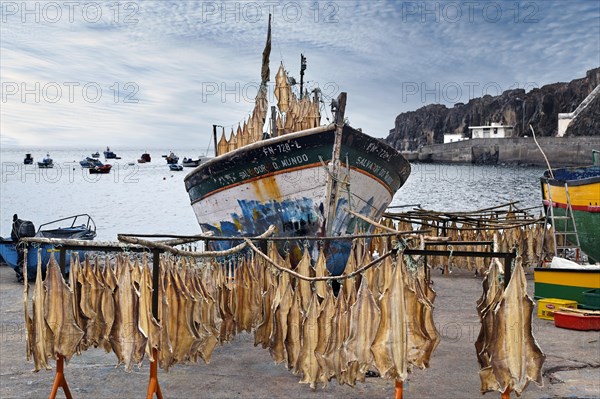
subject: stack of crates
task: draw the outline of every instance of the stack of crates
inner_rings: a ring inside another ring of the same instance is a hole
[[[559,310],[561,307],[577,309],[577,301],[560,299],[554,298],[547,298],[543,299],[538,299],[538,318],[543,319],[550,320],[554,320],[554,312]]]

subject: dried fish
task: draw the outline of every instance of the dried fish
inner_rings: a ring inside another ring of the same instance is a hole
[[[103,284],[104,282],[101,303],[101,311],[104,321],[104,328],[99,338],[99,345],[102,345],[107,352],[112,351],[112,346],[110,342],[110,333],[111,333],[115,318],[115,304],[114,293],[117,287],[117,279],[110,265],[106,262],[104,269],[101,273]]]
[[[329,276],[330,274],[326,266],[326,258],[322,246],[319,251],[315,266],[315,273],[316,277],[322,277]],[[315,290],[317,294],[320,298],[325,299],[327,291],[328,291],[327,286],[325,281],[318,281],[314,283],[315,285]]]
[[[524,271],[521,262],[521,257],[517,257],[511,278],[500,302],[494,312],[495,317],[494,330],[489,348],[493,372],[499,384],[499,391],[504,392],[507,388],[520,395],[530,381],[534,381],[538,384],[542,385],[542,367],[545,357],[532,334],[532,321],[533,301],[527,294],[527,285]]]
[[[301,346],[297,364],[297,368],[302,377],[301,383],[309,383],[311,388],[315,389],[318,381],[319,373],[319,367],[315,353],[319,340],[318,334],[319,330],[318,325],[319,307],[317,294],[315,292],[309,302],[308,309],[302,323],[302,333]]]
[[[73,311],[73,293],[64,280],[60,269],[53,255],[47,268],[47,275],[44,284],[46,291],[44,302],[44,314],[47,325],[52,332],[53,342],[53,352],[54,356],[62,356],[68,362],[76,350],[79,343],[83,337],[84,333],[75,322]]]
[[[116,355],[118,360],[117,366],[124,363],[126,371],[131,371],[135,362],[140,367],[144,356],[147,339],[139,330],[139,292],[135,287],[132,280],[132,273],[128,261],[122,258],[117,258],[117,271],[119,272],[116,289],[114,293],[115,316],[109,339],[112,349]]]
[[[311,299],[312,295],[310,283],[309,281],[301,279],[296,279],[296,291],[299,293],[301,308],[303,312],[307,311],[309,303]],[[311,266],[311,260],[309,252],[306,246],[303,251],[303,255],[301,259],[296,268],[296,272],[303,276],[308,277],[313,277],[311,271],[313,270]]]
[[[29,341],[33,344],[31,349],[34,361],[34,371],[38,371],[43,368],[48,370],[52,368],[48,364],[47,360],[52,357],[54,352],[53,343],[53,334],[45,319],[45,290],[41,272],[42,264],[40,252],[38,250],[38,264],[36,276],[36,281],[32,300],[33,314],[33,333]]]
[[[297,363],[299,356],[301,344],[301,298],[298,290],[296,290],[293,295],[291,308],[289,310],[287,318],[287,334],[284,342],[287,356],[287,368],[291,370],[295,373],[297,373]]]
[[[350,385],[354,385],[355,378],[364,382],[364,376],[371,366],[373,359],[371,348],[376,335],[381,316],[380,310],[369,288],[367,279],[363,278],[362,282],[358,291],[356,302],[352,306],[350,310],[350,320],[349,337],[344,343],[344,349],[346,356],[346,360],[349,373],[347,381]]]
[[[371,349],[373,353],[375,364],[381,375],[385,378],[401,380],[405,380],[409,371],[408,354],[408,335],[406,318],[408,310],[405,301],[405,293],[406,289],[403,275],[405,272],[401,253],[397,259],[390,286],[382,295],[379,302],[381,307],[387,309],[382,314],[380,324]]]
[[[270,337],[273,330],[273,323],[274,317],[272,309],[273,297],[274,299],[273,287],[269,287],[266,292],[262,293],[262,308],[263,320],[254,331],[255,339],[254,344],[255,346],[262,345],[263,349],[268,347],[270,344]]]
[[[325,297],[321,305],[320,313],[317,320],[318,326],[318,342],[314,352],[319,366],[319,373],[317,379],[325,387],[333,374],[327,367],[324,357],[327,345],[331,338],[333,331],[337,326],[332,325],[332,320],[333,320],[336,308],[335,303],[335,298],[331,289],[330,289],[325,292]]]
[[[332,321],[332,331],[323,356],[330,379],[336,377],[339,384],[345,384],[345,370],[346,360],[343,345],[348,336],[349,330],[349,313],[347,310],[347,302],[343,290],[340,290],[337,298],[335,312]]]
[[[293,301],[293,296],[291,284],[286,273],[281,273],[280,280],[274,299],[272,308],[273,316],[273,330],[270,337],[270,342],[269,351],[276,364],[286,361],[287,365],[287,355],[285,343],[287,338],[288,326],[288,317]],[[285,274],[286,278],[283,277]]]
[[[153,353],[153,349],[159,349],[161,336],[161,326],[153,315],[152,312],[152,297],[153,291],[149,265],[147,263],[147,259],[144,257],[141,269],[141,274],[139,280],[140,299],[139,304],[139,328],[141,333],[147,338],[147,342],[145,350],[147,356],[150,361],[154,361]]]
[[[173,353],[173,361],[176,363],[188,360],[193,346],[196,340],[191,324],[191,306],[189,295],[185,288],[181,283],[177,270],[171,269],[169,273],[170,277],[170,284],[167,284],[166,291],[169,303],[169,316],[167,320],[169,338],[171,342]]]

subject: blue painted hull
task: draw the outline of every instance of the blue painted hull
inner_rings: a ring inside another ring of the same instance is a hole
[[[270,225],[275,225],[275,235],[282,237],[332,237],[349,236],[356,232],[372,232],[372,226],[345,211],[350,209],[372,220],[378,220],[386,209],[396,192],[404,183],[410,173],[410,165],[396,150],[377,140],[345,125],[341,145],[341,162],[340,183],[329,222],[327,210],[331,196],[328,189],[330,182],[325,166],[332,159],[335,127],[326,126],[259,141],[207,161],[186,176],[185,183],[196,216],[203,231],[212,231],[215,236],[256,236],[267,230]],[[351,240],[323,240],[327,256],[327,268],[334,275],[342,274],[350,254]],[[304,242],[295,239],[277,245],[281,255],[289,254],[293,265],[301,258]],[[211,249],[224,250],[240,242],[212,241]]]
[[[28,278],[31,280],[35,279],[38,263],[38,249],[41,249],[42,271],[45,274],[46,267],[53,253],[58,261],[59,251],[53,245],[47,244],[41,244],[37,247],[32,244],[28,244],[27,262],[27,268]],[[18,255],[14,243],[11,241],[2,241],[0,244],[0,254],[4,262],[14,269],[16,269],[18,261]],[[71,253],[74,252],[79,255],[80,259],[84,256],[84,251],[66,251],[66,272],[68,273],[70,269],[70,263]]]

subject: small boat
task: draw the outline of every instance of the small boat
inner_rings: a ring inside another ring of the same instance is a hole
[[[85,158],[85,159],[79,162],[82,167],[85,168],[92,168],[98,166],[102,166],[103,164],[99,159],[88,157]]]
[[[138,163],[142,163],[151,162],[151,157],[149,153],[145,153],[141,155],[140,159],[138,159]]]
[[[183,167],[195,167],[199,166],[201,162],[201,158],[199,157],[198,159],[194,160],[192,158],[188,158],[184,157],[182,164]]]
[[[27,153],[24,159],[24,164],[27,165],[33,164],[34,160],[30,153]]]
[[[572,211],[573,217],[580,243],[581,250],[593,260],[600,262],[600,164],[584,167],[562,168],[546,170],[541,178],[542,194],[545,211],[549,214],[551,206],[556,219],[555,231],[559,232],[573,230],[570,220],[558,219],[569,215],[568,208],[569,204]],[[576,244],[572,235],[567,235],[567,240],[572,244]],[[566,223],[570,223],[567,230]]]
[[[557,327],[575,330],[588,331],[600,331],[600,311],[573,309],[561,307],[558,311],[554,312],[554,322]]]
[[[395,149],[384,142],[348,125],[345,121],[346,93],[342,93],[331,105],[335,123],[322,126],[319,93],[315,91],[314,96],[304,95],[301,85],[298,96],[293,90],[282,63],[275,77],[276,106],[269,107],[267,88],[271,42],[271,24],[269,19],[268,37],[262,57],[261,81],[255,101],[255,107],[248,120],[227,138],[222,130],[221,139],[217,141],[217,125],[213,125],[216,157],[202,163],[185,177],[184,182],[194,212],[203,232],[211,231],[216,236],[239,237],[260,235],[271,225],[275,226],[277,235],[287,237],[335,237],[353,235],[355,231],[372,232],[373,226],[350,213],[347,209],[373,220],[378,220],[391,202],[394,195],[405,183],[411,171],[410,163]],[[349,257],[352,245],[350,240],[324,240],[327,268],[334,276],[342,273]],[[276,243],[281,254],[289,254],[292,265],[296,265],[302,257],[304,243],[301,239]],[[211,250],[225,250],[240,243],[229,241],[211,241],[208,246]],[[264,131],[268,109],[273,109],[269,132]],[[301,77],[307,67],[302,56]]]
[[[54,164],[53,163],[52,157],[51,159],[49,153],[47,153],[46,157],[41,161],[43,162],[38,162],[38,167],[41,168],[53,168]]]
[[[108,146],[105,152],[104,150],[104,155],[105,159],[122,159],[116,155],[113,151],[112,152]]]
[[[179,157],[172,152],[170,152],[170,154],[166,156],[164,154],[163,156],[166,160],[168,165],[169,164],[177,164],[179,160]]]
[[[98,152],[94,152],[96,153],[92,153],[91,156],[93,158],[98,158],[100,157],[100,153]]]
[[[581,265],[569,260],[555,256],[552,260],[550,267],[536,267],[534,270],[534,299],[553,298],[576,301],[580,306],[585,306],[588,301],[587,298],[589,290],[600,290],[600,265]]]
[[[96,166],[89,168],[89,173],[92,174],[108,174],[110,171],[112,167],[112,165],[108,164],[104,164],[101,166]]]
[[[183,166],[179,164],[169,164],[169,169],[172,171],[181,171],[183,170]]]
[[[36,237],[87,240],[93,240],[96,236],[96,226],[94,221],[89,214],[81,214],[59,219],[40,225],[35,234],[30,234]],[[59,250],[53,244],[28,244],[27,263],[28,279],[35,279],[38,260],[38,247],[41,251],[42,267],[44,271],[52,253],[58,253]],[[2,258],[11,268],[16,269],[18,262],[18,255],[14,240],[0,237],[0,254]],[[66,272],[68,272],[70,264],[71,251],[67,251],[66,262]],[[81,260],[85,251],[73,251],[79,254]]]

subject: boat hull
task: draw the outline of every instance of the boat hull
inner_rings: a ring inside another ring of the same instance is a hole
[[[550,204],[546,184],[542,184],[542,190],[545,208],[551,205],[556,216],[566,216],[567,200],[565,182],[568,187],[568,192],[582,250],[591,258],[600,263],[600,165],[581,168],[564,168],[553,170],[554,179],[550,178],[547,171],[541,179],[542,183],[549,183],[552,204]],[[565,220],[556,220],[556,231],[565,231]],[[576,244],[571,237],[567,237],[572,244]],[[573,230],[571,225],[568,230]]]
[[[580,304],[585,302],[583,292],[593,289],[600,289],[600,272],[597,268],[593,269],[543,268],[534,268],[535,295],[535,299],[546,298],[557,298],[576,301]]]
[[[40,251],[42,266],[42,272],[45,273],[46,267],[53,253],[58,261],[59,250],[50,244],[40,244],[38,245],[28,244],[27,263],[27,267],[28,279],[35,279],[38,263],[38,248]],[[13,241],[3,240],[0,243],[0,254],[4,262],[9,265],[12,269],[16,269],[18,262],[18,255]],[[76,251],[66,250],[66,257],[65,272],[68,273],[70,269],[70,264],[71,254],[77,254],[82,260],[84,255],[84,251]]]
[[[275,225],[277,236],[296,237],[344,236],[358,231],[371,232],[372,226],[348,213],[345,209],[350,209],[376,221],[389,205],[395,193],[405,182],[410,172],[410,165],[395,149],[346,125],[343,130],[341,148],[340,190],[334,201],[333,221],[327,222],[329,171],[327,164],[332,160],[335,126],[329,125],[261,141],[217,157],[203,164],[186,176],[185,182],[195,214],[203,231],[210,231],[219,236],[254,236],[262,233],[271,225]],[[325,241],[328,250],[327,268],[334,274],[342,274],[352,245],[348,240]],[[290,252],[292,262],[300,258],[304,243],[297,241],[280,245],[280,252]],[[228,248],[233,244],[226,241],[215,241],[211,247],[222,250]]]

